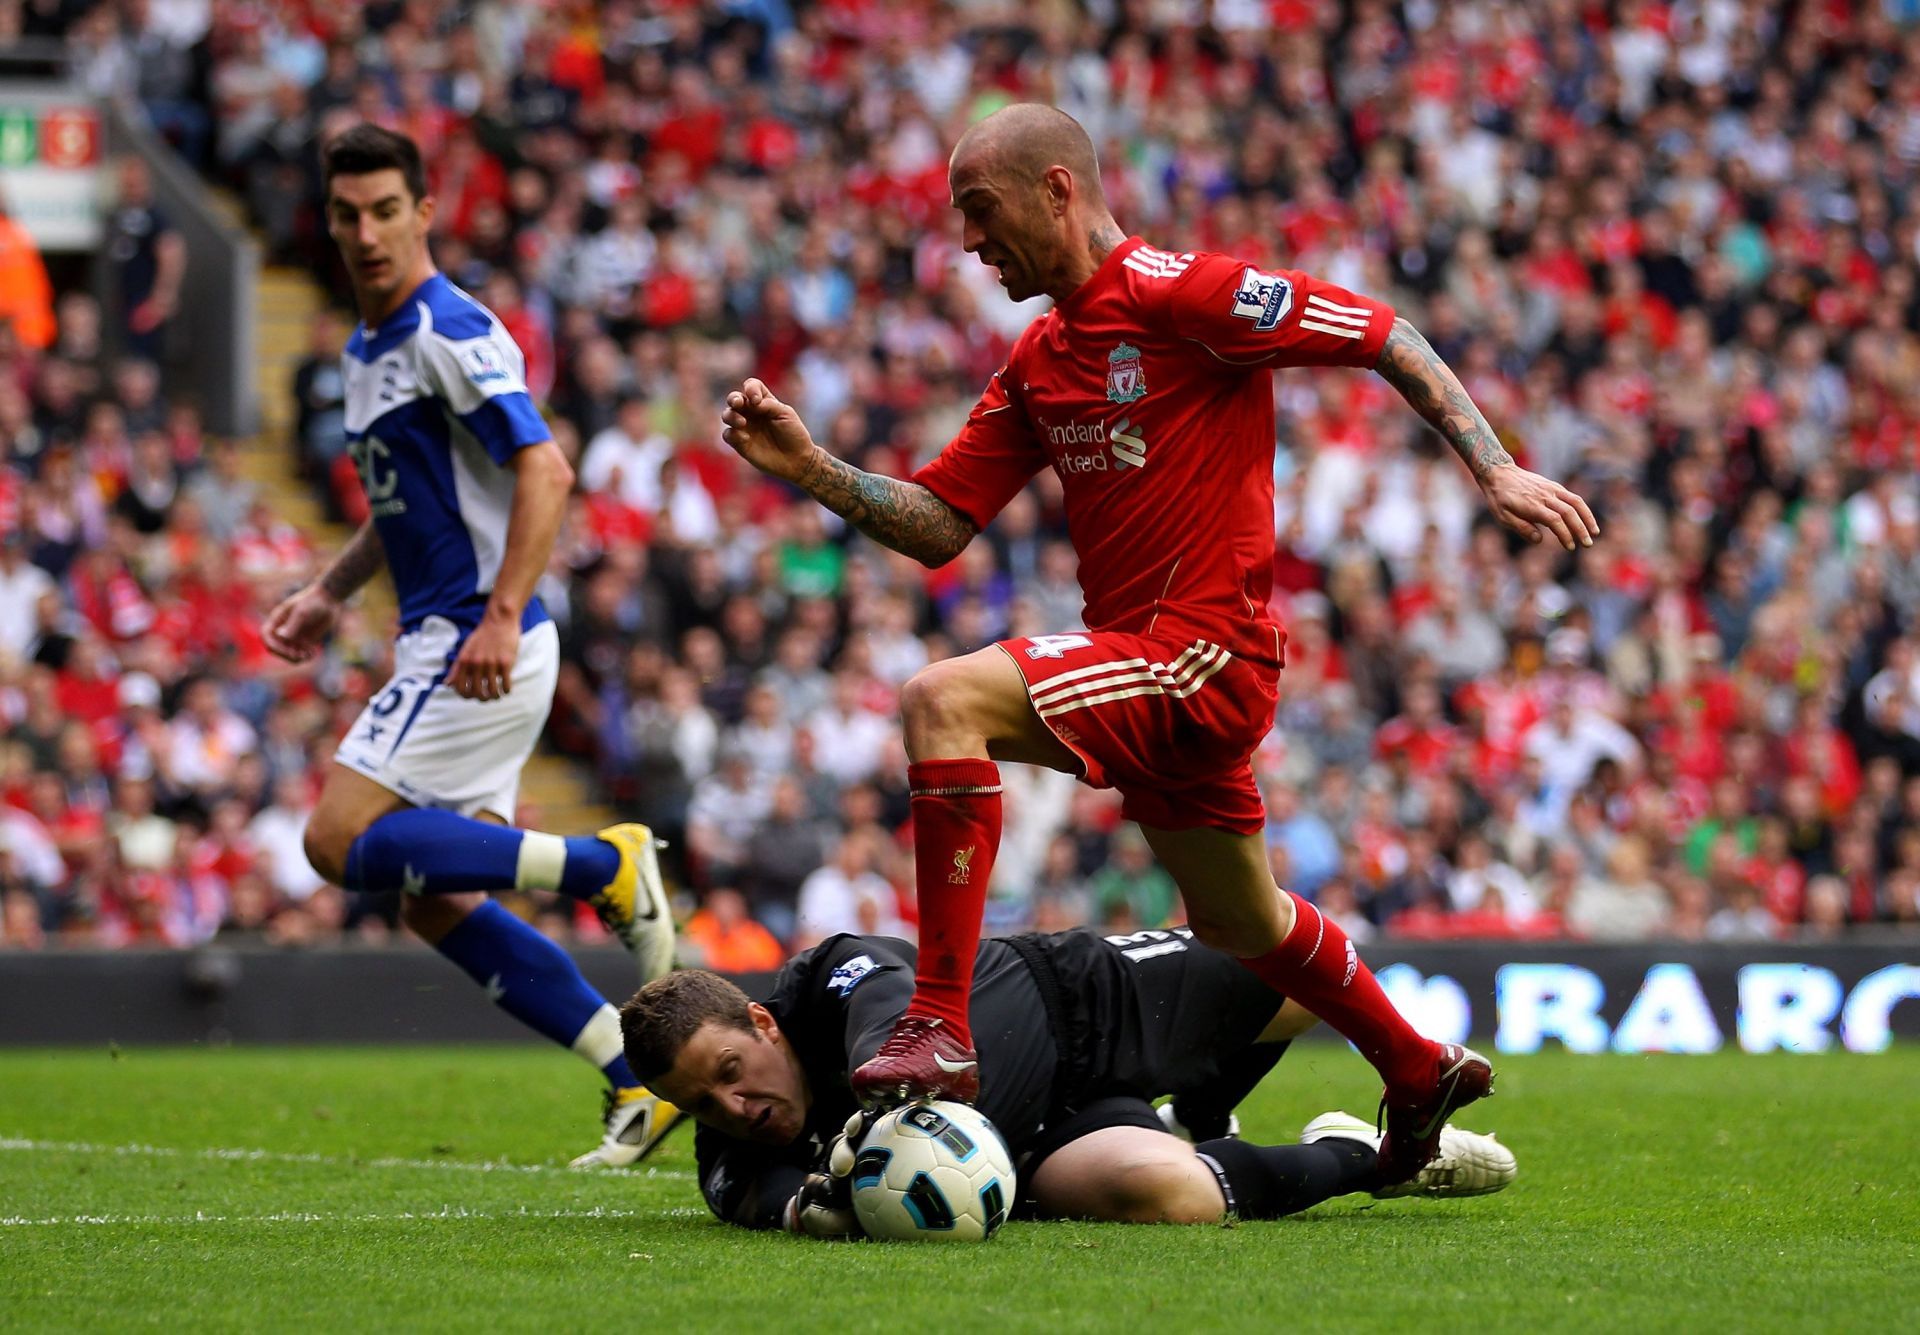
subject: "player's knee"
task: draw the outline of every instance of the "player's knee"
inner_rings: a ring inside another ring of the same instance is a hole
[[[900,699],[901,716],[910,753],[924,759],[939,753],[942,746],[970,745],[982,730],[971,706],[973,697],[968,673],[950,660],[930,665],[914,674],[902,687]]]
[[[1209,1174],[1192,1156],[1135,1159],[1118,1164],[1111,1180],[1107,1217],[1120,1222],[1193,1224],[1218,1221],[1224,1214],[1224,1199]]]
[[[903,721],[910,725],[925,725],[949,722],[957,711],[954,706],[957,682],[955,676],[946,663],[935,663],[919,670],[903,684],[900,697],[900,709]]]
[[[331,817],[323,806],[313,812],[303,836],[303,849],[309,862],[317,873],[332,884],[345,885],[348,850],[360,832]]]

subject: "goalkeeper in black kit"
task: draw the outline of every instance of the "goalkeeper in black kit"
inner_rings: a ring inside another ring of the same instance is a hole
[[[1261,1146],[1238,1140],[1234,1109],[1315,1019],[1226,956],[1195,941],[1184,929],[1104,937],[1086,930],[988,940],[978,952],[971,1009],[983,1084],[977,1106],[1005,1137],[1020,1179],[1015,1216],[1193,1224],[1275,1218],[1344,1194],[1463,1196],[1498,1191],[1515,1176],[1514,1156],[1492,1137],[1447,1127],[1437,1156],[1410,1182],[1382,1185],[1376,1167],[1379,1137],[1372,1125],[1341,1112],[1314,1118],[1296,1144]],[[840,935],[788,961],[760,1003],[714,973],[686,969],[649,982],[620,1011],[627,1058],[641,1080],[695,1118],[700,1187],[716,1217],[744,1227],[846,1237],[857,1233],[844,1173],[853,1156],[831,1154],[836,1140],[861,1126],[848,1074],[877,1051],[912,996],[916,950],[892,937]]]

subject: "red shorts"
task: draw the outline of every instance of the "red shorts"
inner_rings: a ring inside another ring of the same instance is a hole
[[[1262,830],[1266,816],[1248,758],[1271,728],[1277,700],[1278,670],[1237,658],[1215,643],[1107,632],[1082,632],[1007,640],[997,643],[1024,675],[1029,697],[1042,722],[1082,761],[1084,782],[1121,791],[1124,817],[1161,829],[1217,828],[1244,835]]]

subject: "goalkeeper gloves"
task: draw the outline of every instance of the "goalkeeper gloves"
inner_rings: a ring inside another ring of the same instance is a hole
[[[851,1176],[858,1147],[872,1120],[866,1112],[856,1112],[848,1120],[841,1134],[835,1138],[827,1159],[827,1173],[810,1173],[786,1208],[784,1221],[787,1231],[821,1239],[846,1239],[864,1237],[864,1232],[853,1209]]]

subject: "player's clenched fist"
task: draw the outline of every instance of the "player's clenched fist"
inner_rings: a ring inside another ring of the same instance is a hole
[[[297,663],[309,660],[316,654],[337,625],[342,610],[340,602],[314,586],[308,586],[284,600],[271,611],[263,627],[263,640],[270,652],[288,661]]]
[[[724,441],[758,470],[791,482],[797,479],[815,447],[810,434],[794,409],[780,400],[760,379],[750,378],[728,395],[722,416]]]

